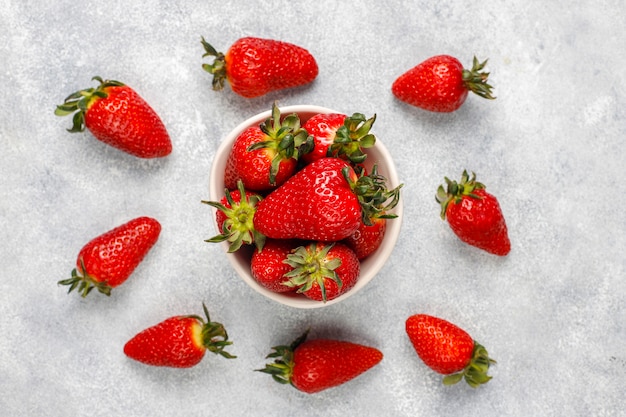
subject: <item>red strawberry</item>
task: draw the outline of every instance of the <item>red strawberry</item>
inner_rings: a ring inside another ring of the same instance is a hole
[[[460,184],[445,177],[447,189],[442,186],[438,188],[436,199],[441,205],[441,217],[448,220],[448,224],[454,233],[464,242],[496,255],[505,256],[510,252],[510,242],[505,221],[496,197],[486,192],[482,183],[476,182],[475,173],[470,180],[468,173],[464,170]]]
[[[262,248],[266,238],[254,229],[253,219],[257,204],[262,198],[259,194],[253,193],[245,190],[240,180],[237,185],[238,189],[231,192],[226,188],[225,195],[220,202],[206,201],[201,201],[216,208],[216,220],[218,228],[221,233],[205,241],[213,243],[227,241],[230,243],[228,253],[236,252],[244,244],[249,245],[254,243],[258,248]]]
[[[286,285],[290,279],[286,275],[294,269],[285,262],[289,254],[300,245],[292,240],[275,240],[271,239],[266,241],[262,249],[263,250],[255,249],[251,259],[251,272],[254,279],[262,286],[274,292],[280,293],[296,291],[295,287]]]
[[[344,243],[354,251],[360,261],[361,260],[365,259],[377,250],[383,242],[387,224],[386,223],[386,218],[370,218],[371,225],[367,225],[362,222],[359,228],[350,236],[343,240]]]
[[[364,214],[360,226],[354,233],[342,241],[355,252],[359,260],[363,260],[377,250],[382,243],[386,230],[386,225],[387,219],[392,219],[398,216],[390,212],[399,203],[401,184],[393,190],[387,190],[386,185],[386,179],[378,173],[376,164],[370,174],[362,172],[360,180],[361,184],[366,183],[369,192],[361,195],[361,200]]]
[[[418,314],[410,317],[406,320],[406,332],[418,355],[426,365],[436,372],[447,376],[443,379],[444,385],[452,385],[464,378],[470,386],[475,387],[488,382],[491,378],[487,373],[490,365],[496,361],[490,359],[485,348],[473,340],[468,333],[457,326],[443,319],[423,314]]]
[[[272,108],[272,116],[259,126],[249,127],[236,138],[228,158],[225,174],[225,186],[230,189],[235,188],[238,180],[242,180],[245,188],[252,191],[265,191],[273,189],[285,182],[295,171],[298,160],[302,152],[308,152],[313,146],[313,140],[300,125],[300,120],[297,114],[289,115],[282,120],[279,108],[274,104]]]
[[[358,197],[349,181],[355,182],[358,178],[348,162],[337,158],[323,158],[308,165],[294,175],[284,184],[265,197],[257,206],[257,211],[254,217],[254,225],[257,231],[269,238],[285,239],[292,238],[315,241],[337,241],[351,235],[360,225],[362,212]]]
[[[178,368],[188,368],[196,365],[202,360],[207,350],[227,358],[236,358],[224,350],[225,347],[232,344],[223,325],[216,322],[211,322],[207,308],[203,305],[206,321],[202,317],[193,315],[172,317],[142,331],[127,342],[124,347],[124,352],[128,357],[148,365],[157,366],[164,366]]]
[[[298,289],[298,292],[313,300],[325,302],[336,298],[350,289],[356,284],[360,271],[360,264],[355,252],[345,245],[340,243],[318,243],[314,242],[296,249],[294,253],[288,255],[286,262],[292,269],[286,276],[290,280],[284,284]]]
[[[328,339],[306,340],[308,331],[288,346],[275,346],[267,358],[276,358],[274,363],[267,364],[265,368],[257,370],[271,375],[275,381],[284,384],[290,384],[300,391],[310,394],[341,385],[355,378],[378,364],[383,358],[382,352],[375,348],[346,341],[332,340]]]
[[[275,40],[250,37],[245,37],[236,41],[225,54],[219,52],[202,38],[201,42],[205,50],[203,57],[214,56],[216,60],[211,64],[203,64],[203,69],[213,75],[213,90],[221,90],[227,80],[235,93],[247,98],[252,98],[261,96],[272,91],[304,85],[313,81],[318,76],[318,67],[314,58],[305,48],[289,43]]]
[[[396,79],[392,86],[392,92],[400,100],[412,105],[434,112],[452,112],[461,107],[468,95],[469,90],[484,98],[494,99],[491,93],[491,87],[487,82],[489,73],[481,72],[486,65],[487,61],[481,63],[474,57],[472,70],[466,70],[456,58],[448,55],[438,55],[430,58],[409,70]]]
[[[345,114],[318,114],[309,119],[304,125],[304,129],[314,138],[314,149],[310,152],[301,156],[306,163],[329,156],[339,157],[358,164],[363,162],[367,156],[361,150],[374,146],[376,139],[374,135],[369,132],[375,120],[376,116],[366,120],[364,114],[354,113],[350,118]]]
[[[96,76],[92,78],[101,84],[96,88],[91,88],[76,92],[66,98],[64,104],[57,106],[55,114],[62,117],[73,113],[73,127],[68,131],[73,132],[82,132],[86,128],[99,140],[123,151],[141,158],[154,158],[168,156],[172,150],[172,144],[168,133],[163,123],[155,111],[133,89],[118,81],[106,80]]]
[[[76,288],[84,298],[94,288],[106,295],[110,295],[111,289],[120,285],[126,281],[158,239],[162,227],[157,220],[147,217],[139,217],[113,229],[89,241],[79,252],[76,263],[76,267],[72,272],[72,278],[59,281],[59,284],[69,286],[68,294]]]

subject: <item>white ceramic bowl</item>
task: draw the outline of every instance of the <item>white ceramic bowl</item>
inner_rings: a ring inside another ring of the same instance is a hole
[[[380,270],[390,255],[398,239],[402,218],[402,198],[393,211],[398,217],[387,222],[387,228],[383,243],[377,251],[361,262],[360,276],[355,286],[345,293],[336,298],[325,302],[310,300],[301,294],[289,293],[275,293],[259,285],[252,276],[250,269],[250,260],[253,248],[245,247],[234,253],[226,253],[227,258],[239,276],[251,287],[259,293],[270,299],[289,306],[303,309],[325,307],[342,301],[358,292],[368,284]],[[220,201],[224,195],[224,173],[227,159],[231,148],[237,136],[247,128],[259,124],[271,116],[271,109],[252,117],[243,122],[230,132],[220,145],[215,155],[210,174],[209,194],[211,201]],[[399,183],[395,166],[389,153],[377,133],[377,141],[374,147],[366,150],[367,156],[365,164],[368,168],[376,164],[380,174],[386,177],[388,188],[395,188]],[[341,113],[341,112],[322,107],[309,105],[295,105],[280,108],[282,115],[297,113],[303,125],[310,117],[320,113]],[[219,233],[215,219],[216,209],[212,208],[214,228]],[[228,242],[223,242],[224,251],[227,252]],[[376,134],[375,126],[371,131]]]

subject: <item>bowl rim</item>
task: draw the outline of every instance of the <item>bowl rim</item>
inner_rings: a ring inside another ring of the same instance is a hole
[[[252,276],[249,267],[245,268],[234,253],[227,253],[228,241],[220,244],[226,253],[226,257],[237,274],[254,290],[267,298],[287,306],[303,309],[310,309],[326,307],[340,302],[354,295],[367,285],[380,271],[393,251],[399,237],[402,220],[403,206],[401,198],[393,211],[398,217],[388,222],[383,245],[371,256],[361,261],[361,271],[360,276],[354,287],[338,297],[324,302],[312,300],[302,296],[291,295],[291,293],[279,293],[273,292],[257,283]],[[218,159],[218,156],[226,154],[237,136],[251,125],[259,124],[271,116],[272,110],[267,110],[251,117],[240,123],[224,137],[217,149],[211,167],[209,181],[209,194],[211,202],[221,200],[224,190],[223,186],[219,187],[219,181],[214,181],[215,178],[222,177],[226,166],[226,158]],[[380,155],[380,160],[391,161],[390,165],[384,165],[385,176],[391,189],[400,184],[395,165],[387,148],[377,137],[375,148]],[[328,114],[341,112],[325,107],[313,105],[291,105],[279,108],[282,115],[295,113],[312,115],[320,113]],[[211,206],[213,228],[219,233],[216,222],[214,221],[217,209]],[[370,150],[365,149],[366,154]],[[362,269],[366,269],[365,274]]]

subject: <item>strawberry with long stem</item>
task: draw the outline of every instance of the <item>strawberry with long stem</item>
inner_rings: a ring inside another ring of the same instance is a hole
[[[273,347],[273,352],[266,356],[275,360],[258,371],[269,374],[278,383],[291,385],[295,388],[305,393],[312,394],[347,383],[370,369],[379,363],[383,358],[382,352],[376,348],[347,341],[328,339],[307,340],[308,330],[289,345],[282,345]]]
[[[416,314],[407,319],[405,325],[406,332],[417,354],[427,366],[436,372],[445,375],[443,379],[444,385],[454,385],[463,379],[472,387],[477,387],[488,382],[492,379],[487,373],[490,366],[496,362],[489,357],[487,350],[479,343],[475,342],[467,332],[450,322],[440,318],[424,314]]]
[[[155,219],[146,216],[136,218],[90,240],[80,251],[77,257],[76,266],[73,270],[70,278],[59,281],[60,285],[68,286],[68,293],[76,290],[84,298],[95,288],[101,293],[109,296],[112,289],[121,285],[126,281],[157,241],[161,230],[161,224]]]
[[[135,90],[121,82],[113,80],[105,80],[97,76],[92,78],[100,83],[97,87],[81,90],[70,95],[65,99],[64,103],[56,107],[55,114],[59,116],[73,115],[73,127],[67,131],[74,132],[82,132],[86,128],[99,140],[109,145],[135,156],[142,158],[151,158],[164,157],[170,154],[172,150],[172,144],[165,126],[159,116],[150,106]]]
[[[125,344],[123,350],[126,355],[130,358],[148,365],[181,368],[188,368],[197,365],[203,358],[207,350],[228,359],[237,358],[223,349],[232,344],[225,328],[221,323],[211,321],[207,307],[203,304],[205,318],[195,315],[175,316],[167,319],[138,333]]]

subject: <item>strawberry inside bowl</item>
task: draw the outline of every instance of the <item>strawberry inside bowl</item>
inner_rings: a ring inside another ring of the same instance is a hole
[[[230,263],[237,273],[252,289],[270,299],[288,306],[305,309],[325,307],[339,302],[357,293],[369,283],[377,274],[390,256],[399,235],[402,217],[402,199],[397,199],[389,213],[398,217],[386,220],[386,228],[382,242],[374,252],[359,260],[358,278],[350,289],[331,299],[324,301],[309,298],[295,291],[285,292],[272,291],[255,279],[251,269],[251,258],[256,246],[244,244],[235,252],[228,252],[231,243],[225,241],[221,243]],[[251,126],[258,126],[273,115],[271,109],[246,120],[230,132],[217,149],[210,173],[209,194],[211,202],[220,202],[224,197],[226,188],[233,192],[232,187],[226,187],[225,173],[230,153],[238,137]],[[375,138],[375,144],[362,150],[366,157],[361,164],[368,173],[375,167],[379,176],[385,179],[387,189],[399,189],[400,185],[396,169],[390,154],[379,138]],[[340,112],[323,107],[308,105],[296,105],[280,108],[281,119],[292,114],[298,114],[302,126],[315,115],[342,114]],[[217,208],[212,206],[212,220],[217,233],[221,233],[216,223]],[[261,192],[263,198],[272,191]]]

